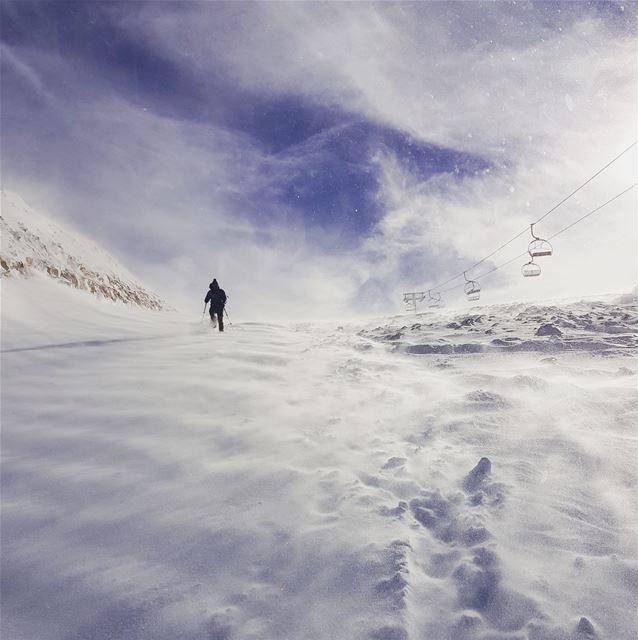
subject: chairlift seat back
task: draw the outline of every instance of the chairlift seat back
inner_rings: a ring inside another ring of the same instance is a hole
[[[533,240],[529,245],[528,252],[533,257],[552,256],[552,248],[548,241],[542,240]]]

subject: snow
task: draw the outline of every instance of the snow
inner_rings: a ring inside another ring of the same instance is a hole
[[[234,323],[221,335],[200,319],[108,302],[38,274],[30,278],[2,279],[3,637],[13,640],[147,639],[338,640],[456,639],[619,640],[635,638],[638,588],[636,486],[636,342],[638,307],[633,299],[548,306],[506,305],[381,319],[366,325]],[[535,336],[545,323],[558,327],[563,335]]]
[[[111,255],[87,238],[63,226],[29,207],[17,193],[0,191],[1,208],[0,223],[2,242],[0,254],[1,273],[3,278],[26,276],[36,273],[44,273],[74,288],[86,290],[100,297],[155,309],[161,309],[167,307],[157,296],[147,290]]]
[[[57,255],[62,266],[66,261],[66,253],[71,253],[79,260],[89,263],[104,271],[113,271],[125,274],[132,278],[122,265],[96,244],[74,231],[70,231],[41,213],[36,212],[17,193],[1,191],[3,223],[6,225],[3,248],[13,258],[19,257],[19,253],[26,245],[31,257],[49,260],[52,255]],[[22,229],[24,238],[15,238],[10,231],[21,226],[26,227]],[[44,237],[42,242],[37,242],[36,235]]]

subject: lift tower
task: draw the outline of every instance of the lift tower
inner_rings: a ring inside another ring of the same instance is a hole
[[[406,310],[412,310],[416,315],[417,309],[417,303],[425,300],[427,296],[427,292],[408,292],[403,294],[403,299],[406,306]]]

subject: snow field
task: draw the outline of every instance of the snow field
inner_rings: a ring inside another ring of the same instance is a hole
[[[94,301],[84,293],[36,278],[3,284],[2,388],[3,512],[3,637],[19,640],[141,639],[344,640],[628,639],[635,637],[638,584],[636,557],[636,415],[638,411],[634,350],[613,344],[608,353],[575,351],[416,355],[403,346],[424,341],[414,335],[427,331],[430,343],[476,341],[469,330],[447,329],[448,317],[425,314],[418,329],[348,327],[236,323],[221,335],[197,320]],[[524,341],[526,328],[512,323],[512,314],[495,308],[490,312]],[[598,332],[595,339],[615,340]]]

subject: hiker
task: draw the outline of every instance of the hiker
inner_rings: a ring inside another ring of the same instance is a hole
[[[216,321],[215,316],[217,316],[217,324],[221,333],[224,329],[223,318],[225,302],[227,298],[224,290],[220,288],[216,279],[215,278],[209,286],[209,290],[206,295],[205,300],[205,305],[210,302],[210,306],[209,310],[211,321],[214,327]]]

